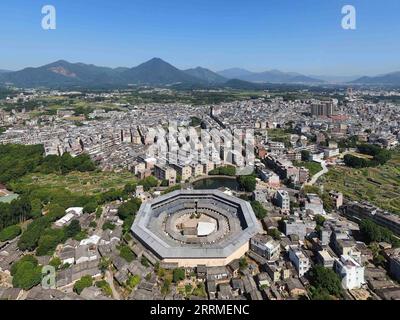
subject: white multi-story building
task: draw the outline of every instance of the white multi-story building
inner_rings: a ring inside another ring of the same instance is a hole
[[[357,289],[362,287],[365,282],[364,277],[364,267],[359,264],[355,259],[350,256],[346,255],[342,255],[339,260],[336,260],[334,266],[335,272],[341,277],[342,281],[342,285],[344,289]]]
[[[288,192],[284,190],[278,190],[276,196],[276,202],[278,206],[283,210],[281,211],[289,212],[290,210],[290,198]]]
[[[304,252],[294,245],[295,246],[290,246],[289,251],[289,258],[290,260],[293,264],[298,272],[299,277],[302,277],[310,268],[311,267],[310,260],[304,253]]]
[[[268,260],[274,260],[278,258],[279,258],[280,250],[280,244],[278,241],[274,241],[272,237],[260,234],[257,234],[257,235],[250,239],[250,246],[251,250],[260,255],[264,257]]]

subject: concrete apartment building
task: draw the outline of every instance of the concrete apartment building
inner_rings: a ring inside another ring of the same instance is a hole
[[[178,173],[176,174],[181,176],[181,180],[184,181],[188,180],[192,175],[192,167],[188,165],[180,164],[171,164],[171,165],[176,171]]]
[[[302,277],[311,267],[310,259],[304,254],[304,252],[295,245],[293,245],[289,247],[289,258],[295,267],[298,273],[299,277]]]
[[[169,187],[170,186],[174,186],[176,183],[176,171],[172,168],[167,166],[155,165],[154,168],[154,174],[156,178],[162,181],[167,179]]]
[[[290,197],[287,191],[283,190],[278,190],[276,194],[276,204],[285,212],[289,212],[290,210]]]
[[[364,268],[354,259],[350,256],[346,255],[342,255],[339,260],[335,260],[334,268],[335,272],[340,276],[342,280],[342,284],[343,288],[348,290],[357,289],[361,288],[365,282],[364,277]]]
[[[257,234],[257,235],[251,238],[250,241],[250,249],[259,255],[266,258],[268,260],[274,260],[278,258],[279,258],[280,250],[280,243],[269,236],[260,234]]]

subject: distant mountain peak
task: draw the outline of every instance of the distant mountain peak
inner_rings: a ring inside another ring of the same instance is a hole
[[[206,68],[205,68],[198,66],[198,67],[190,69],[184,70],[184,72],[205,82],[209,84],[219,84],[224,83],[228,80],[226,78]]]
[[[350,82],[350,83],[359,84],[383,85],[396,85],[396,86],[400,85],[400,71],[395,71],[397,72],[393,72],[385,74],[372,77],[365,76]]]

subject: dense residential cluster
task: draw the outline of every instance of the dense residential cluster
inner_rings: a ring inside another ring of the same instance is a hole
[[[332,187],[329,175],[338,170],[351,170],[364,177],[373,189],[383,185],[378,178],[379,168],[398,166],[400,134],[400,105],[388,99],[400,95],[396,90],[344,90],[305,98],[302,93],[289,99],[282,94],[265,91],[253,98],[212,104],[166,103],[159,102],[129,103],[130,90],[99,93],[23,90],[4,99],[0,111],[0,145],[43,145],[43,157],[13,172],[14,176],[0,175],[0,214],[11,218],[0,219],[0,299],[110,299],[123,300],[180,299],[241,300],[325,299],[373,300],[400,299],[400,215],[398,167],[397,186],[389,186],[388,202],[383,206],[371,193]],[[99,172],[128,173],[133,180],[116,186],[85,184],[79,198],[71,187],[68,201],[60,193],[43,195],[51,189],[35,190],[25,182],[29,177],[35,185],[43,175],[67,177],[76,171],[82,173],[73,182]],[[173,95],[173,90],[148,88],[145,93]],[[52,100],[68,102],[56,108],[52,108]],[[238,174],[243,166],[251,166],[251,172]],[[12,168],[14,159],[0,158]],[[44,266],[51,266],[50,271],[43,273]],[[177,246],[175,253],[166,249]],[[32,111],[27,107],[36,102]]]

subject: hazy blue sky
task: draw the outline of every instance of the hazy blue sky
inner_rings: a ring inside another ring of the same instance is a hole
[[[348,75],[357,74],[376,74],[400,70],[400,0],[230,0],[79,0],[0,0],[0,69],[17,69],[29,66],[39,66],[59,59],[109,66],[134,66],[153,57],[159,57],[181,68],[195,67],[199,65],[215,70],[233,67],[241,67],[256,71],[275,69],[312,74]],[[53,4],[57,10],[57,31],[44,31],[41,27],[41,7],[47,4]],[[342,30],[341,25],[341,7],[346,4],[353,4],[357,10],[357,30]]]

